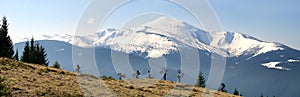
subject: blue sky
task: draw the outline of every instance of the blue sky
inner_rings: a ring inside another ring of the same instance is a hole
[[[295,48],[299,50],[300,48],[299,38],[300,34],[300,29],[298,29],[300,25],[300,0],[209,0],[210,4],[214,9],[223,26],[224,30],[226,30],[244,33],[266,41],[277,42],[285,44],[288,46]]]
[[[300,49],[300,37],[300,31],[299,27],[300,23],[300,0],[226,0],[208,0],[209,3],[214,10],[221,23],[223,30],[244,33],[266,41],[277,42],[285,44],[293,48]],[[62,34],[66,33],[70,34],[74,33],[81,16],[90,1],[88,0],[0,0],[0,16],[7,16],[9,23],[9,34],[13,37],[33,36],[37,34]],[[150,2],[147,4],[138,6],[142,7],[146,10],[159,11],[179,19],[200,27],[189,14],[179,7],[173,6],[169,4]],[[127,6],[121,6],[119,11],[114,11],[115,13],[104,23],[106,27],[119,27],[125,25],[119,22],[129,21],[121,18],[130,18],[136,13],[141,12],[136,7],[132,7],[129,3]],[[156,4],[158,6],[146,6],[151,4],[150,3]],[[105,3],[105,0],[102,1]]]

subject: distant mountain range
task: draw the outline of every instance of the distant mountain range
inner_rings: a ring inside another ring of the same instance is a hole
[[[122,63],[115,63],[112,53],[122,56],[128,56],[128,60],[119,59],[123,62],[129,62],[133,71],[141,70],[143,75],[150,69],[155,78],[161,78],[161,74],[153,69],[151,63],[154,60],[163,60],[168,64],[154,63],[159,65],[154,68],[160,68],[167,67],[168,73],[168,80],[176,81],[177,70],[184,64],[181,64],[180,50],[183,48],[188,49],[195,49],[197,50],[201,66],[199,68],[203,73],[206,79],[209,76],[212,62],[212,54],[215,54],[226,59],[226,64],[225,71],[222,82],[226,83],[226,88],[230,93],[235,87],[245,96],[259,96],[263,93],[264,95],[285,97],[290,96],[294,97],[299,96],[300,78],[300,51],[286,46],[280,43],[266,42],[244,34],[232,32],[208,32],[195,27],[187,23],[168,17],[160,17],[160,18],[138,26],[127,29],[104,29],[99,32],[84,36],[68,35],[62,35],[58,34],[54,35],[43,35],[39,42],[45,47],[51,64],[56,60],[62,64],[62,68],[67,70],[74,71],[73,65],[79,64],[83,66],[82,72],[91,73],[97,75],[105,75],[117,78],[117,69],[114,65]],[[193,83],[196,79],[194,75],[185,75],[183,79],[186,83]],[[24,41],[14,44],[15,48],[19,48],[20,55],[24,46]],[[81,57],[88,54],[96,56],[94,57]],[[131,75],[135,72],[131,72],[126,76],[132,79]],[[92,64],[96,64],[97,68],[93,68]],[[94,58],[97,62],[92,62]],[[78,50],[74,53],[71,51]],[[191,62],[192,65],[197,63]],[[190,69],[196,69],[191,67]]]

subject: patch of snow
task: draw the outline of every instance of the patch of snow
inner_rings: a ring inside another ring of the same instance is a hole
[[[63,48],[59,48],[61,49],[57,49],[56,51],[63,51],[65,49]]]
[[[289,61],[287,62],[293,63],[300,62],[299,60],[290,59],[286,61]]]
[[[208,56],[211,54],[208,53],[204,53]]]
[[[262,64],[261,65],[266,67],[269,68],[275,69],[286,70],[292,70],[290,68],[286,68],[279,66],[275,66],[277,65],[281,63],[282,62],[271,62]]]
[[[280,50],[284,50],[284,48],[279,47],[277,44],[273,43],[261,42],[263,43],[260,43],[258,47],[261,48],[254,56],[256,56],[260,54],[266,53],[272,51]]]
[[[285,57],[283,56],[285,55],[280,55],[281,58]]]
[[[250,57],[245,60],[248,60],[252,58],[254,57]]]
[[[162,55],[166,53],[166,52],[159,50],[150,50],[152,51],[148,51],[148,57],[154,58],[158,58],[162,56]]]

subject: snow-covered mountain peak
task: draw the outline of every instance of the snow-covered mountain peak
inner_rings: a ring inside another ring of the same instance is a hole
[[[173,18],[163,16],[165,17],[160,17],[154,20],[138,26],[126,29],[103,29],[96,33],[91,33],[90,35],[82,36],[70,35],[66,34],[42,35],[34,39],[39,40],[57,40],[67,42],[77,46],[84,47],[89,47],[100,46],[109,47],[115,50],[123,51],[129,53],[138,51],[148,53],[149,57],[159,57],[165,54],[168,54],[173,51],[178,51],[178,48],[181,47],[187,46],[219,54],[225,56],[237,56],[245,54],[257,56],[257,55],[271,51],[284,49],[281,44],[262,41],[248,35],[232,32],[224,31],[226,32],[208,32],[200,29],[189,24],[185,22],[180,21]]]
[[[142,52],[147,52],[149,57],[159,57],[163,55],[174,51],[178,51],[178,48],[186,46],[193,47],[198,49],[207,50],[211,52],[217,53],[221,55],[226,55],[226,52],[213,47],[210,47],[209,44],[210,43],[209,36],[207,32],[183,22],[177,20],[173,18],[167,17],[161,17],[154,20],[144,24],[128,29],[119,29],[113,30],[107,31],[109,30],[103,30],[98,33],[99,39],[94,43],[95,45],[108,46],[116,50],[121,50],[128,53],[137,51]]]
[[[177,19],[171,17],[163,16],[161,17],[160,17],[156,19],[151,21],[138,26],[139,27],[144,27],[158,30],[168,32],[173,32],[175,34],[185,33],[186,34],[194,34],[199,32],[199,31],[207,33],[207,32],[204,31],[185,22],[177,20]]]
[[[160,17],[154,20],[138,26],[136,27],[131,28],[131,30],[136,30],[140,32],[149,32],[155,34],[166,36],[180,41],[180,42],[189,43],[202,43],[208,45],[210,42],[210,38],[207,32],[200,29],[189,24],[178,20],[174,18],[170,17],[162,16],[164,17]]]
[[[180,21],[171,17],[164,16],[160,17],[156,19],[149,22],[145,23],[139,26],[145,26],[157,28],[178,28],[180,26],[184,26],[184,24]]]
[[[243,34],[239,33],[229,32],[225,31],[227,32],[212,32],[210,33],[212,38],[211,45],[212,46],[223,49],[229,52],[230,56],[236,56],[244,54],[254,54],[254,56],[256,56],[260,54],[275,50],[281,50],[285,49],[281,47],[281,44],[269,42],[265,42],[257,39],[248,35]]]

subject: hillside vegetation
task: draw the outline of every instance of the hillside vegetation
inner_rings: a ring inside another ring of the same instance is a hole
[[[40,96],[63,97],[71,97],[90,96],[94,96],[96,97],[101,96],[110,97],[120,96],[124,97],[141,96],[139,97],[148,96],[154,97],[165,96],[193,96],[200,97],[198,96],[207,97],[235,97],[234,95],[192,86],[190,85],[178,84],[174,82],[153,79],[149,79],[127,80],[126,81],[120,80],[115,80],[111,78],[105,77],[95,77],[91,75],[85,74],[78,74],[71,72],[63,70],[40,65],[20,62],[13,60],[5,58],[0,58],[0,76],[5,78],[5,83],[7,83],[7,87],[11,89],[12,96]]]

